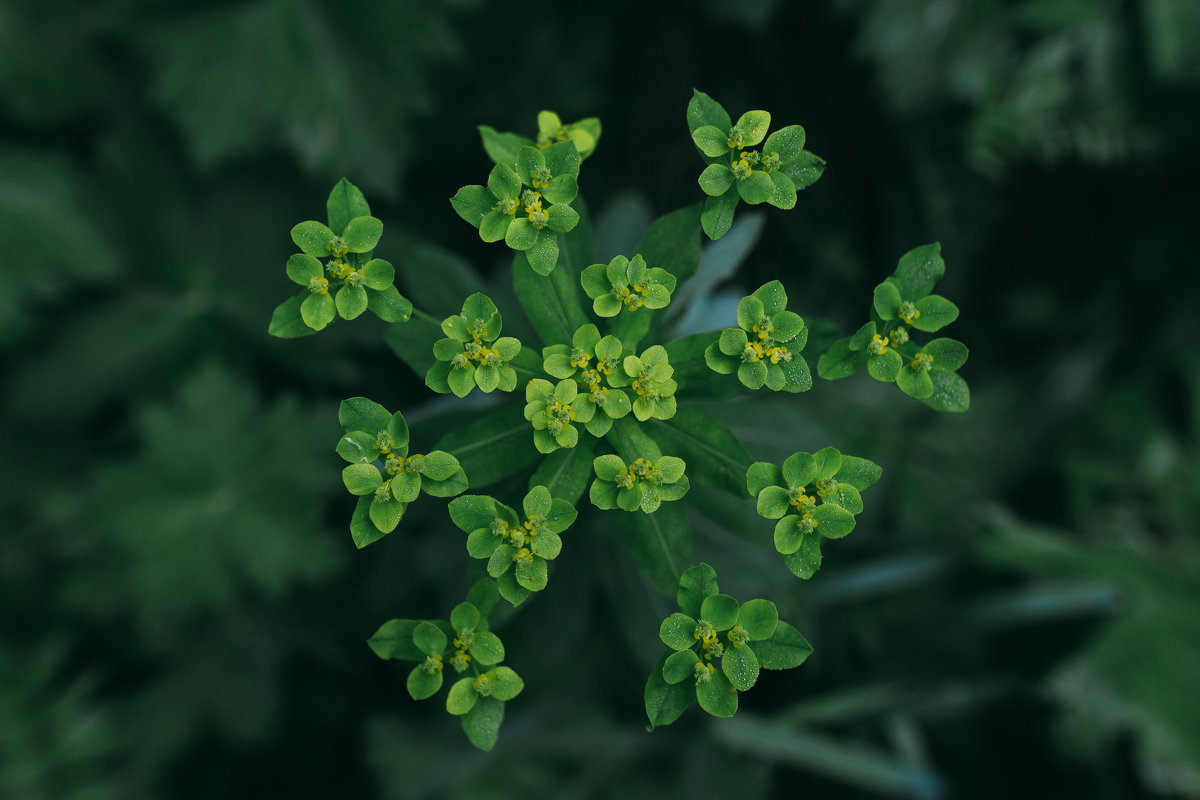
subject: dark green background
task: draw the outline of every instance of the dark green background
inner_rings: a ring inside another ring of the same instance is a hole
[[[0,577],[0,796],[16,798],[201,797],[779,797],[1200,798],[1200,374],[1196,240],[1199,209],[1200,8],[1190,0],[840,0],[826,3],[548,4],[266,0],[197,3],[10,0],[0,7],[0,397],[3,404]],[[387,228],[378,254],[398,265],[403,290],[441,315],[462,298],[436,291],[445,269],[463,261],[503,283],[505,249],[481,244],[446,199],[488,171],[473,125],[531,133],[538,109],[603,118],[604,134],[580,181],[604,243],[628,249],[653,216],[699,200],[697,159],[682,117],[693,86],[738,112],[766,107],[778,124],[801,123],[830,168],[791,212],[768,211],[759,246],[727,288],[736,295],[778,276],[801,314],[832,318],[846,334],[866,318],[872,288],[911,246],[940,239],[949,273],[941,288],[964,312],[949,333],[970,345],[971,412],[940,416],[866,376],[751,405],[711,406],[761,459],[831,444],[884,465],[855,535],[827,547],[823,572],[802,584],[770,553],[769,525],[732,501],[694,516],[698,555],[717,565],[726,592],[772,597],[817,647],[801,670],[766,676],[733,722],[692,714],[648,736],[640,696],[665,605],[636,574],[607,515],[569,535],[549,590],[500,631],[529,688],[512,704],[496,751],[476,753],[435,701],[415,705],[403,691],[404,665],[378,661],[362,643],[388,617],[445,615],[476,570],[436,502],[370,549],[355,552],[345,527],[353,503],[338,483],[336,402],[361,393],[404,409],[419,436],[435,437],[440,406],[381,343],[382,324],[367,319],[300,341],[267,338],[270,310],[293,290],[283,271],[292,223],[321,215],[326,191],[343,174],[364,189]]]

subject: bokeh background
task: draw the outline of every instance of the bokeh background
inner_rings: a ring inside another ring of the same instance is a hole
[[[0,575],[0,797],[37,800],[161,797],[482,798],[737,797],[1200,798],[1200,324],[1196,239],[1200,213],[1200,5],[1192,0],[878,0],[540,4],[398,0],[202,2],[6,0],[0,7],[0,401],[3,407]],[[851,331],[865,318],[871,290],[907,248],[940,239],[949,270],[941,290],[964,310],[950,334],[970,345],[971,412],[942,416],[863,376],[750,406],[710,405],[761,459],[831,444],[885,466],[855,535],[828,547],[825,568],[807,584],[788,575],[749,504],[723,503],[694,516],[698,555],[717,565],[726,592],[772,597],[817,647],[801,670],[766,676],[731,722],[691,712],[672,727],[645,734],[640,694],[666,604],[640,579],[607,516],[569,537],[548,594],[502,625],[510,662],[528,680],[491,755],[474,751],[436,701],[416,705],[404,693],[405,665],[377,660],[363,642],[386,618],[444,616],[478,570],[434,500],[385,540],[356,552],[345,527],[353,504],[338,482],[336,402],[363,393],[404,409],[416,430],[437,431],[450,416],[385,346],[374,318],[294,342],[266,337],[270,310],[293,290],[283,271],[292,223],[321,215],[326,191],[343,174],[364,189],[387,228],[379,254],[397,265],[402,290],[435,314],[450,313],[483,280],[505,284],[504,248],[483,246],[446,199],[488,171],[474,125],[532,133],[537,110],[603,118],[604,137],[581,177],[602,251],[628,251],[653,216],[699,200],[699,168],[682,116],[693,86],[731,109],[770,108],[778,124],[801,123],[830,168],[793,211],[750,218],[736,251],[697,307],[782,277],[799,311]]]

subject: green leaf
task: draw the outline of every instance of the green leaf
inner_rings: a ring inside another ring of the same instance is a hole
[[[671,419],[663,421],[656,420],[648,423],[653,436],[666,451],[687,461],[689,477],[706,486],[722,489],[738,497],[743,496],[746,471],[751,463],[749,455],[737,439],[723,424],[694,409],[680,408]]]
[[[855,518],[850,512],[836,505],[828,503],[823,503],[812,510],[812,514],[819,524],[815,532],[826,538],[841,538],[849,534],[855,526]]]
[[[571,142],[563,142],[553,143],[543,151],[546,166],[554,177],[566,175],[578,178],[580,170],[581,158],[577,147]]]
[[[524,254],[516,254],[513,263],[513,287],[524,310],[538,335],[545,344],[569,343],[575,330],[588,321],[581,305],[577,280],[565,270],[556,270],[548,275],[540,275],[533,270]]]
[[[726,234],[732,226],[736,208],[740,200],[739,193],[732,188],[724,194],[718,197],[709,197],[705,200],[701,217],[701,226],[710,239],[715,240],[720,238]]]
[[[381,290],[367,288],[367,308],[384,321],[392,323],[406,322],[411,318],[413,311],[413,306],[411,302],[399,293],[395,286],[389,286]]]
[[[475,227],[479,228],[483,218],[491,211],[496,203],[496,198],[488,189],[480,185],[462,186],[450,200],[452,207],[460,217]]]
[[[485,242],[490,243],[506,239],[514,216],[505,213],[499,209],[492,209],[485,214],[480,221],[479,230],[480,238]]]
[[[835,380],[847,377],[857,372],[867,363],[867,352],[863,350],[854,351],[849,348],[850,338],[844,338],[836,341],[827,352],[821,355],[818,361],[818,375],[827,380]]]
[[[813,457],[816,473],[815,480],[829,479],[836,475],[841,466],[841,455],[839,451],[832,447],[826,447],[817,452]]]
[[[934,386],[930,374],[925,371],[912,368],[911,365],[905,365],[899,373],[896,380],[897,386],[908,395],[920,399],[932,396]],[[942,372],[938,374],[953,374]]]
[[[400,472],[391,479],[390,486],[391,493],[395,500],[401,503],[411,503],[419,497],[421,486],[421,476],[414,472]]]
[[[685,681],[674,684],[668,683],[663,676],[663,670],[668,656],[663,656],[651,670],[644,689],[644,704],[651,731],[654,727],[669,725],[675,721],[695,702],[696,694],[691,684]]]
[[[560,233],[566,233],[574,229],[580,220],[579,214],[570,205],[557,204],[550,207],[548,211],[548,229]]]
[[[560,498],[571,504],[577,503],[584,493],[592,473],[595,444],[593,440],[584,437],[574,448],[562,449],[551,454],[543,459],[530,481],[530,485],[545,485],[556,498]]]
[[[659,633],[660,640],[669,647],[677,651],[690,650],[696,643],[695,631],[697,626],[696,619],[681,613],[673,613],[661,622]]]
[[[861,491],[865,490],[878,481],[882,473],[882,467],[867,459],[843,454],[840,468],[835,477],[839,480],[847,483]]]
[[[319,331],[332,322],[336,314],[336,309],[333,297],[329,293],[311,294],[301,302],[300,311],[304,323],[314,330]]]
[[[404,514],[407,504],[395,500],[388,496],[375,496],[369,499],[368,515],[372,525],[384,534],[392,532],[398,525]]]
[[[798,125],[790,125],[775,131],[768,136],[762,148],[763,154],[777,153],[783,164],[791,163],[801,157],[805,145],[806,137],[804,129]]]
[[[736,181],[737,191],[742,200],[749,204],[754,205],[762,203],[774,197],[775,193],[775,185],[769,175],[759,170],[754,170],[746,178]]]
[[[482,412],[467,427],[449,433],[437,442],[436,449],[445,451],[456,458],[475,488],[481,488],[528,469],[538,458],[538,454],[530,445],[531,431],[520,406],[508,404]]]
[[[939,295],[929,295],[914,303],[920,315],[913,319],[912,326],[918,330],[925,332],[934,332],[954,322],[959,317],[959,310],[956,305],[949,300]]]
[[[705,125],[710,125],[727,132],[732,126],[730,117],[721,104],[703,92],[694,89],[687,108],[686,117],[690,133]]]
[[[496,579],[496,586],[500,595],[514,607],[518,606],[528,598],[531,592],[518,584],[512,571],[509,570]]]
[[[547,562],[543,558],[535,557],[527,567],[517,562],[515,566],[515,576],[518,584],[531,591],[541,591],[547,586],[548,578]]]
[[[295,254],[288,258],[286,266],[287,275],[294,283],[307,288],[312,279],[322,277],[323,269],[319,260],[313,256],[302,254]]]
[[[353,513],[349,527],[355,546],[360,549],[378,540],[391,531],[382,531],[375,525],[370,516],[370,510],[373,504],[373,496],[360,497]]]
[[[885,320],[895,319],[903,301],[899,289],[892,283],[885,281],[875,287],[873,298],[874,309],[879,316]]]
[[[435,481],[443,481],[448,479],[460,470],[461,466],[455,457],[448,453],[438,450],[434,450],[425,455],[422,461],[420,473],[425,476]]]
[[[722,130],[712,125],[704,125],[691,132],[692,139],[698,149],[705,155],[709,157],[719,157],[729,152],[727,130]]]
[[[759,515],[769,519],[779,519],[789,512],[789,500],[787,490],[777,485],[763,487],[757,499],[756,510]]]
[[[783,210],[789,210],[795,207],[798,200],[797,188],[794,182],[787,174],[777,170],[768,174],[774,188],[774,192],[767,202],[774,206]]]
[[[790,624],[780,621],[774,633],[769,639],[755,643],[754,648],[761,667],[774,670],[791,669],[801,665],[814,650],[807,640]]]
[[[383,224],[379,219],[368,216],[352,218],[344,231],[342,237],[350,253],[367,253],[375,248],[382,234]]]
[[[868,354],[867,359],[868,374],[876,380],[887,382],[894,382],[897,378],[903,365],[903,360],[901,356],[895,349],[890,348],[883,354]]]
[[[457,716],[461,716],[472,710],[480,699],[480,695],[473,687],[474,678],[467,677],[457,681],[451,686],[446,699],[446,709],[448,713]]]
[[[738,120],[734,127],[745,135],[744,147],[756,145],[763,141],[770,126],[771,116],[769,112],[762,110],[752,110],[744,113]]]
[[[781,469],[776,465],[765,462],[755,462],[747,469],[746,480],[747,490],[752,497],[757,497],[767,486],[783,486],[783,477]]]
[[[452,497],[462,493],[470,486],[466,473],[460,469],[449,478],[441,481],[436,481],[427,477],[423,477],[421,489],[425,493],[434,497]]]
[[[413,633],[418,623],[416,620],[392,619],[380,626],[368,641],[368,645],[379,658],[400,660],[417,661],[423,660],[423,655],[413,642]]]
[[[803,452],[798,452],[788,457],[784,462],[782,469],[782,476],[787,486],[791,488],[797,488],[806,486],[816,480],[820,468],[813,455]]]
[[[701,563],[688,568],[680,577],[676,599],[677,604],[684,613],[692,617],[699,617],[703,601],[708,597],[718,593],[717,575],[715,571],[709,564]]]
[[[343,177],[331,190],[326,202],[329,226],[333,231],[341,234],[353,218],[370,216],[370,208],[363,194],[358,188]]]
[[[955,373],[950,371],[933,369],[929,374],[932,386],[932,393],[927,397],[919,399],[935,411],[953,412],[963,412],[969,409],[970,401],[970,395],[969,388],[965,380]]]
[[[413,637],[414,646],[421,652],[428,656],[441,655],[447,646],[448,642],[446,634],[437,626],[430,622],[421,622],[414,628]]]
[[[440,670],[427,675],[420,664],[411,670],[407,678],[406,685],[407,690],[412,698],[419,701],[430,697],[437,693],[443,683],[443,675]]]
[[[464,602],[456,606],[452,611],[450,617],[450,625],[457,631],[465,629],[474,630],[480,621],[480,612],[473,604]]]
[[[773,543],[776,551],[784,555],[794,554],[802,545],[806,536],[797,523],[801,520],[800,516],[793,514],[781,518],[775,525],[773,535]]]
[[[356,318],[366,311],[368,302],[367,291],[362,286],[344,285],[337,293],[335,297],[335,304],[339,315],[344,319],[351,320]]]
[[[480,125],[477,129],[480,134],[484,150],[493,162],[512,168],[515,164],[520,147],[530,146],[534,143],[529,138],[506,132],[499,132],[490,126]]]
[[[593,299],[605,294],[611,294],[612,286],[608,279],[606,265],[600,264],[592,264],[583,270],[580,277],[581,285],[588,297]]]
[[[505,652],[503,645],[499,637],[489,631],[477,633],[474,640],[469,649],[470,655],[480,664],[486,666],[494,665],[504,660]]]
[[[663,665],[662,676],[665,681],[670,684],[676,684],[693,677],[695,666],[700,660],[695,651],[691,649],[675,651],[669,655]]]
[[[738,604],[732,596],[721,594],[714,594],[705,598],[701,605],[700,617],[712,623],[717,631],[728,630],[737,622]]]
[[[499,537],[493,535],[489,528],[479,528],[469,533],[466,540],[466,548],[469,555],[476,559],[490,559],[497,549],[503,542]]]
[[[577,180],[574,176],[567,174],[560,174],[551,180],[549,186],[542,190],[543,195],[548,202],[557,205],[572,203],[578,196],[578,185]],[[549,211],[553,212],[553,204]]]
[[[532,172],[546,167],[546,160],[543,152],[532,146],[525,146],[518,150],[514,168],[523,183],[528,186],[532,186]]]
[[[856,351],[863,350],[872,341],[873,337],[877,332],[877,327],[875,321],[869,321],[860,328],[848,341],[848,345],[851,350]]]
[[[685,281],[694,275],[699,265],[701,256],[700,235],[700,204],[695,204],[667,213],[654,221],[635,249],[635,253],[642,256],[648,265],[665,270],[679,282]]]
[[[751,641],[758,641],[767,639],[773,635],[779,621],[778,610],[773,602],[763,599],[752,599],[739,607],[738,611],[737,624],[744,628],[748,634]]]
[[[696,687],[696,696],[701,708],[713,716],[722,717],[731,717],[736,713],[738,704],[737,692],[722,672],[717,671],[712,673],[711,681],[699,683]]]
[[[752,688],[757,681],[760,669],[759,662],[753,649],[748,644],[740,647],[730,646],[724,650],[721,660],[721,670],[734,688],[740,691],[746,691]]]
[[[499,728],[503,720],[504,710],[504,702],[492,697],[481,698],[470,711],[461,718],[463,731],[474,746],[486,752],[493,749],[498,739]]]
[[[503,701],[510,701],[520,694],[524,687],[524,682],[515,671],[508,667],[503,666],[495,668],[488,673],[493,680],[492,696]]]
[[[701,173],[698,179],[699,186],[709,196],[720,196],[729,190],[733,183],[735,177],[729,167],[722,164],[711,164]]]
[[[945,266],[941,256],[939,243],[933,243],[912,249],[902,256],[891,280],[897,287],[904,298],[915,301],[928,295],[939,280],[944,276]]]
[[[291,231],[291,237],[294,243],[306,254],[318,258],[327,258],[330,254],[329,245],[336,237],[332,230],[320,222],[314,221],[305,221],[294,226]]]
[[[511,167],[501,164],[496,164],[490,172],[487,183],[488,189],[497,200],[507,197],[515,201],[521,196],[521,179]]]
[[[922,348],[920,352],[933,356],[933,361],[930,369],[937,370],[946,370],[955,371],[966,363],[968,356],[968,351],[965,345],[957,340],[946,338],[938,338],[929,342]]]
[[[364,286],[368,289],[386,291],[393,284],[395,277],[395,270],[391,263],[385,260],[376,258],[369,261],[363,266],[364,278]],[[411,305],[407,313],[411,316]]]
[[[629,524],[620,525],[621,533],[626,540],[633,558],[664,595],[670,597],[676,590],[680,574],[685,564],[691,562],[692,542],[692,531],[686,520],[685,512],[681,504],[669,503],[659,507],[653,514],[636,513]]]
[[[793,553],[784,557],[784,563],[793,574],[803,579],[810,579],[820,566],[821,562],[820,542],[822,537],[816,532],[804,536],[799,548]]]
[[[280,338],[298,338],[315,334],[316,331],[305,322],[301,313],[302,301],[311,295],[307,290],[300,294],[292,297],[280,304],[273,312],[268,329],[268,334]]]
[[[362,496],[372,493],[381,485],[383,480],[379,470],[372,464],[352,464],[344,468],[342,472],[343,483],[349,492],[357,496]]]

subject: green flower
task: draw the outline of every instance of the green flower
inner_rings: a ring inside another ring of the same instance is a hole
[[[765,462],[756,462],[747,470],[747,489],[757,500],[757,511],[762,517],[779,520],[774,530],[774,543],[777,551],[785,556],[784,562],[795,575],[806,579],[812,576],[821,563],[820,538],[843,538],[855,528],[855,516],[863,511],[861,492],[876,482],[882,473],[881,467],[866,459],[843,455],[830,446],[816,453],[798,452],[788,457],[781,467]]]
[[[738,328],[725,329],[718,340],[705,349],[705,361],[711,370],[724,374],[736,372],[741,383],[751,389],[767,388],[792,392],[806,391],[812,387],[811,372],[801,352],[807,343],[808,330],[800,316],[784,309],[787,303],[786,292],[779,281],[772,281],[741,300],[737,312]]]
[[[423,491],[431,496],[446,497],[457,495],[468,487],[467,479],[457,459],[451,454],[437,450],[424,454],[408,454],[409,431],[401,412],[391,414],[382,406],[364,397],[356,397],[342,401],[339,410],[339,419],[346,433],[338,441],[336,452],[350,464],[341,472],[347,491],[360,498],[349,526],[357,547],[363,547],[395,529],[409,504]]]
[[[555,385],[543,379],[531,379],[526,386],[526,405],[524,411],[525,418],[532,423],[534,430],[534,443],[540,453],[549,453],[561,447],[574,447],[578,441],[578,431],[572,423],[578,421],[586,424],[595,414],[596,405],[588,400],[587,395],[579,393],[577,383],[573,380],[561,380]]]
[[[474,558],[488,560],[487,570],[490,576],[496,579],[500,595],[516,606],[531,593],[546,588],[548,575],[547,562],[555,559],[561,551],[562,543],[559,535],[575,521],[578,512],[565,500],[553,498],[545,486],[538,485],[531,488],[522,501],[523,522],[513,509],[488,496],[480,495],[465,495],[457,498],[448,506],[454,524],[468,534],[466,545],[468,553]]]
[[[452,392],[459,397],[465,397],[476,387],[487,394],[497,389],[507,392],[515,391],[517,381],[516,371],[508,364],[521,352],[521,343],[513,337],[499,337],[502,327],[502,318],[494,303],[485,295],[476,292],[465,300],[461,314],[446,318],[440,326],[447,337],[434,342],[433,352],[437,361],[426,374],[426,385],[440,393]]]
[[[797,630],[779,619],[777,607],[768,600],[754,599],[740,605],[732,596],[719,593],[716,573],[710,565],[702,563],[689,568],[681,575],[676,599],[680,609],[661,622],[659,639],[673,651],[661,661],[648,680],[645,695],[652,724],[670,724],[694,701],[709,714],[720,717],[732,717],[738,709],[738,693],[747,691],[755,685],[762,669],[786,669],[800,666],[813,649]],[[671,709],[664,718],[663,709]]]
[[[643,307],[653,310],[664,308],[670,303],[672,293],[676,286],[676,278],[663,268],[648,268],[643,257],[637,253],[631,260],[619,254],[608,265],[594,264],[584,269],[581,275],[581,284],[588,297],[593,300],[593,310],[599,317],[615,317],[623,310],[633,312]]]
[[[462,187],[451,200],[454,210],[465,220],[478,228],[481,238],[489,242],[504,240],[513,250],[525,252],[531,267],[541,275],[548,275],[557,264],[558,252],[557,234],[569,232],[577,225],[580,216],[569,204],[577,196],[580,156],[572,142],[560,142],[542,150],[529,146],[520,147],[513,166],[497,164],[490,173],[487,188],[479,185]]]
[[[522,146],[534,146],[543,150],[558,142],[570,141],[574,143],[582,161],[594,152],[601,134],[601,124],[598,118],[590,117],[565,125],[554,111],[543,110],[537,114],[538,133],[535,140],[509,132],[499,132],[489,126],[479,126],[483,147],[494,163],[512,167],[516,162],[517,153]]]
[[[369,214],[369,208],[361,192],[343,178],[332,190],[327,203],[329,225],[314,220],[299,223],[291,231],[292,239],[303,252],[289,257],[286,267],[288,277],[304,289],[301,293],[278,307],[273,316],[269,333],[279,336],[293,337],[321,330],[338,317],[349,320],[358,317],[369,308],[387,322],[406,322],[412,314],[412,304],[400,295],[393,284],[395,270],[389,262],[370,257],[382,234],[382,222]]]
[[[895,382],[901,390],[938,410],[963,411],[969,406],[969,388],[956,371],[967,361],[968,351],[964,344],[949,338],[933,339],[922,347],[912,340],[913,332],[935,332],[957,319],[959,310],[950,300],[930,292],[944,274],[944,263],[940,255],[940,246],[935,243],[913,249],[902,257],[894,273],[875,288],[872,307],[873,317],[852,336],[837,340],[817,363],[821,377],[832,380],[848,376],[865,366],[872,377],[882,382]]]
[[[581,396],[603,413],[593,413],[584,425],[593,436],[602,437],[611,429],[612,421],[628,415],[631,409],[630,397],[618,387],[627,386],[629,381],[622,368],[623,344],[613,335],[601,337],[596,326],[589,323],[575,330],[571,346],[560,344],[543,348],[544,370],[555,378],[576,380],[579,384]]]
[[[380,658],[417,662],[407,677],[406,688],[412,699],[420,701],[434,696],[445,683],[444,674],[449,668],[456,675],[469,674],[450,685],[445,707],[450,714],[462,717],[462,727],[473,744],[483,750],[489,750],[494,746],[503,714],[503,703],[517,696],[523,688],[523,680],[512,670],[499,664],[505,659],[505,648],[500,638],[489,630],[488,618],[474,603],[464,602],[454,608],[449,621],[393,619],[383,624],[367,643]]]
[[[594,459],[593,466],[596,477],[591,486],[589,496],[593,504],[603,510],[619,508],[630,512],[640,510],[648,514],[656,511],[662,502],[677,500],[683,497],[690,488],[690,482],[684,473],[686,465],[682,459],[670,456],[663,456],[654,461],[640,457],[627,466],[623,459],[615,455],[603,455]]]
[[[667,350],[659,344],[644,350],[640,357],[631,355],[625,358],[622,365],[625,372],[632,380],[630,387],[636,395],[632,405],[634,415],[640,422],[652,418],[663,420],[673,417],[676,412],[676,400],[674,396],[678,384],[671,378],[674,371],[669,363]]]
[[[771,120],[771,114],[762,110],[747,111],[734,125],[723,107],[704,93],[695,91],[686,114],[693,141],[708,163],[697,181],[708,197],[700,220],[705,231],[713,240],[722,237],[730,228],[739,199],[753,205],[765,202],[783,210],[795,207],[798,189],[806,188],[819,178],[824,168],[824,161],[804,149],[806,133],[800,125],[787,126],[767,135]],[[761,150],[752,149],[761,143]]]

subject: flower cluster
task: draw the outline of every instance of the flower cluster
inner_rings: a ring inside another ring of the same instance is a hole
[[[634,312],[642,308],[653,310],[664,308],[669,304],[676,285],[676,278],[665,270],[657,267],[649,268],[641,255],[637,254],[630,259],[620,255],[613,258],[608,265],[592,264],[583,270],[580,277],[582,288],[593,301],[593,311],[599,317],[614,317],[623,311]]]
[[[693,142],[709,163],[697,180],[707,197],[701,219],[704,231],[713,239],[720,238],[730,229],[739,200],[753,205],[765,202],[781,209],[794,208],[798,191],[814,183],[822,173],[825,162],[805,149],[805,132],[800,125],[787,126],[768,135],[772,116],[766,111],[756,110],[745,112],[735,124],[722,106],[706,94],[696,90],[686,113]]]
[[[794,627],[780,620],[775,603],[762,599],[754,599],[741,604],[731,596],[719,593],[716,572],[709,564],[701,563],[690,568],[681,575],[676,598],[680,611],[669,615],[660,625],[659,638],[673,651],[654,668],[647,683],[645,694],[648,715],[653,725],[671,724],[695,701],[711,716],[732,717],[738,708],[738,692],[748,691],[756,684],[761,669],[787,669],[800,666],[813,649]]]
[[[624,373],[622,357],[624,345],[613,335],[602,337],[594,324],[589,323],[578,328],[573,335],[571,345],[553,345],[543,348],[543,367],[546,373],[558,379],[575,379],[579,385],[579,396],[594,406],[595,410],[585,422],[585,427],[593,436],[602,437],[608,433],[615,419],[623,418],[631,412],[631,401],[622,388],[629,385],[629,378]]]
[[[774,531],[774,546],[794,575],[807,579],[813,575],[821,563],[820,538],[842,538],[855,528],[855,516],[863,511],[861,492],[877,481],[882,471],[880,467],[867,459],[843,455],[833,447],[827,447],[814,454],[799,452],[788,457],[781,467],[765,462],[756,462],[747,470],[747,489],[757,500],[757,511],[762,517],[779,520]]]
[[[737,311],[738,328],[728,328],[705,350],[705,362],[713,371],[724,374],[736,373],[740,382],[749,389],[767,388],[792,392],[806,391],[812,387],[811,372],[801,352],[807,343],[808,330],[800,316],[786,309],[787,295],[780,281],[771,281],[740,300]]]
[[[393,531],[401,519],[408,504],[417,499],[421,492],[438,497],[454,496],[467,488],[467,479],[457,459],[451,454],[438,450],[423,454],[408,454],[409,430],[401,413],[390,414],[382,405],[363,397],[344,399],[339,408],[339,419],[346,433],[338,441],[336,452],[350,464],[342,472],[343,483],[350,493],[360,498],[351,521],[351,531],[357,546],[362,547]]]
[[[581,160],[585,160],[594,152],[601,135],[601,123],[597,117],[585,118],[572,123],[563,123],[557,113],[544,109],[537,114],[537,134],[535,139],[508,132],[499,132],[490,126],[482,125],[478,128],[485,151],[494,163],[512,167],[516,163],[517,151],[526,146],[533,146],[543,150],[558,142],[570,141],[574,143]]]
[[[944,274],[945,268],[938,243],[917,247],[902,256],[894,273],[874,289],[872,318],[852,336],[837,340],[818,362],[818,372],[825,379],[838,379],[855,373],[865,365],[869,374],[876,380],[895,383],[905,394],[921,400],[937,410],[964,411],[969,405],[969,388],[956,371],[967,361],[968,349],[961,342],[948,338],[935,338],[921,346],[911,339],[913,332],[933,333],[956,320],[960,311],[951,301],[931,291]]]
[[[609,454],[596,457],[593,462],[593,469],[596,477],[591,486],[589,496],[592,503],[603,511],[618,508],[631,512],[640,510],[646,513],[652,513],[657,510],[662,502],[681,499],[688,491],[691,485],[685,473],[686,464],[681,458],[665,456],[652,460],[644,458],[638,458],[628,464],[618,456]]]
[[[426,385],[435,391],[443,393],[451,392],[460,397],[466,396],[476,387],[486,393],[499,389],[508,392],[514,391],[517,383],[516,372],[508,363],[521,352],[521,343],[513,337],[500,337],[502,318],[494,303],[486,296],[476,292],[465,300],[461,314],[448,317],[441,324],[442,332],[448,337],[434,342],[433,352],[437,361],[426,374]]]
[[[555,559],[561,551],[562,544],[560,536],[576,519],[577,513],[573,506],[565,500],[554,498],[545,486],[538,485],[531,488],[522,501],[523,521],[514,509],[486,495],[463,495],[450,502],[449,511],[454,524],[468,534],[465,547],[472,558],[488,560],[487,573],[496,580],[499,594],[515,606],[521,602],[532,592],[544,589],[548,579],[547,562]]]
[[[396,619],[385,622],[367,642],[380,658],[418,662],[408,674],[406,689],[414,700],[429,699],[443,687],[447,666],[459,677],[450,687],[445,702],[447,713],[462,717],[462,726],[472,743],[484,750],[490,750],[496,741],[505,703],[519,695],[525,684],[513,669],[499,664],[505,659],[505,650],[501,639],[489,630],[487,616],[472,602],[464,602],[454,608],[448,620],[418,620]]]

